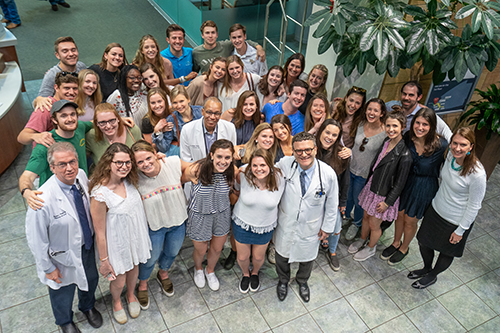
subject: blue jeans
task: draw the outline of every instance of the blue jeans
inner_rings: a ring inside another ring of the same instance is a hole
[[[86,276],[89,290],[87,291],[78,290],[79,303],[78,307],[80,311],[84,312],[93,309],[95,302],[95,291],[97,287],[99,278],[95,260],[94,244],[91,248],[87,251],[83,245],[81,249],[82,261]],[[73,322],[73,315],[72,306],[75,292],[76,284],[72,284],[56,290],[49,288],[49,295],[56,325],[63,326]]]
[[[152,245],[151,258],[145,263],[139,265],[139,280],[148,280],[152,272],[157,261],[160,269],[167,271],[174,261],[183,243],[185,236],[185,228],[186,223],[185,222],[181,225],[168,228],[161,228],[156,231],[148,230]]]
[[[6,19],[15,24],[20,24],[21,22],[19,15],[17,11],[17,7],[14,0],[0,0],[0,6],[4,14],[5,19]]]
[[[347,217],[350,217],[351,212],[354,206],[354,215],[353,219],[354,223],[357,227],[361,227],[363,218],[363,210],[359,204],[359,200],[358,197],[364,186],[366,182],[366,179],[362,177],[354,175],[351,171],[350,174],[350,187],[349,187],[347,203],[346,210]]]
[[[340,231],[338,235],[335,235],[333,232],[329,235],[328,240],[330,254],[332,254],[336,252],[336,250],[340,237]],[[340,210],[338,213],[337,223],[342,223],[342,216]]]

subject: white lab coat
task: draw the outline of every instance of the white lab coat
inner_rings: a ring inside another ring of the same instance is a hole
[[[184,125],[181,132],[180,141],[180,157],[183,161],[190,162],[194,162],[207,156],[203,126],[203,117],[192,121]],[[218,121],[217,128],[217,139],[226,139],[230,141],[236,146],[236,130],[234,124],[230,122],[221,119]]]
[[[88,291],[88,284],[82,261],[81,250],[83,243],[83,235],[77,212],[56,181],[56,175],[52,175],[39,189],[42,193],[39,197],[44,200],[44,207],[36,211],[28,208],[26,216],[26,233],[28,244],[36,260],[37,271],[40,281],[55,290],[71,284],[76,284],[80,290]],[[80,169],[77,178],[85,191],[86,203],[90,203],[88,193],[88,180],[84,171]],[[62,276],[60,284],[46,278],[46,272],[52,272],[57,266]],[[93,228],[89,213],[87,214],[92,234]]]
[[[330,166],[319,160],[315,160],[315,167],[309,188],[303,197],[301,193],[300,172],[294,157],[289,156],[281,159],[277,164],[284,174],[286,187],[279,206],[278,223],[275,233],[275,240],[276,250],[282,257],[289,258],[289,262],[306,262],[314,260],[318,255],[319,241],[318,233],[320,229],[327,233],[332,233],[335,229],[339,228],[337,219],[338,209],[338,183],[336,173]],[[321,179],[324,193],[319,197],[319,193],[321,189],[319,175],[321,170]]]

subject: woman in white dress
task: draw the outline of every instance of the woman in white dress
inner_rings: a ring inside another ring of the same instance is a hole
[[[134,292],[139,272],[138,267],[139,263],[145,263],[150,257],[151,243],[148,231],[148,226],[140,195],[136,188],[138,177],[133,153],[127,146],[121,143],[115,143],[110,145],[100,160],[95,170],[89,186],[91,193],[91,211],[96,237],[96,241],[100,262],[100,273],[110,280],[110,290],[113,300],[113,316],[118,323],[123,324],[127,322],[127,316],[123,308],[120,297],[123,288],[127,283],[127,299],[129,315],[133,318],[138,317],[141,309]]]

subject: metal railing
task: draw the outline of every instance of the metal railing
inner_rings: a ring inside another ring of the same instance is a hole
[[[304,23],[306,18],[306,14],[309,0],[305,0],[304,9],[301,22],[299,22],[295,19],[286,13],[286,0],[279,0],[280,6],[282,13],[279,47],[271,41],[268,37],[268,30],[269,20],[270,6],[277,0],[270,0],[266,6],[266,11],[264,32],[264,36],[263,47],[265,51],[268,42],[272,47],[274,47],[280,55],[279,60],[279,64],[281,67],[284,63],[285,51],[287,49],[293,53],[301,53],[302,49],[302,41],[304,33]],[[296,24],[301,27],[300,33],[299,46],[298,52],[291,48],[286,44],[288,23],[290,21]]]

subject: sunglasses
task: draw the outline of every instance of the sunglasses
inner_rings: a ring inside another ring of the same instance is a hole
[[[63,76],[71,75],[75,77],[78,77],[78,73],[74,72],[62,71],[59,73]]]
[[[352,86],[350,90],[353,90],[351,91],[356,92],[366,94],[366,89],[354,86]]]
[[[365,152],[365,145],[368,143],[369,139],[365,137],[362,142],[361,146],[359,147],[359,151],[363,152],[364,150]]]

